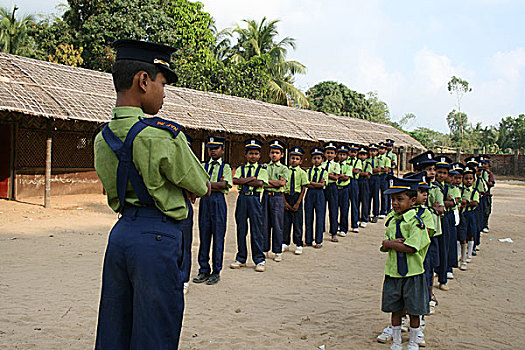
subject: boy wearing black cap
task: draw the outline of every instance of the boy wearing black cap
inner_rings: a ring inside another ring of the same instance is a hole
[[[314,211],[315,213],[315,248],[321,248],[323,240],[323,227],[325,219],[326,206],[325,202],[324,189],[328,180],[328,173],[322,165],[323,159],[323,151],[319,148],[316,147],[311,150],[312,167],[307,172],[309,183],[306,188],[308,188],[305,199],[305,240],[307,246],[311,246],[314,239],[314,225]]]
[[[349,192],[349,196],[351,203],[351,228],[353,232],[358,233],[359,231],[359,189],[359,185],[358,181],[360,172],[362,171],[363,167],[362,161],[357,156],[359,150],[359,146],[355,144],[351,144],[349,147],[349,156],[347,160],[347,164],[349,165],[351,172],[350,179]]]
[[[379,148],[377,144],[373,143],[369,145],[369,157],[367,161],[371,170],[371,176],[369,180],[370,190],[370,205],[369,205],[372,209],[372,216],[370,221],[373,223],[377,223],[379,213],[380,205],[379,199],[380,197],[380,184],[381,178],[380,173],[383,165],[381,159],[377,157],[378,151]]]
[[[220,279],[220,275],[223,265],[224,242],[225,238],[227,223],[227,207],[225,198],[233,184],[231,166],[222,160],[225,147],[225,138],[218,136],[209,136],[206,141],[206,147],[209,158],[208,162],[204,163],[204,168],[210,177],[212,192],[210,197],[201,199],[199,205],[199,216],[198,220],[200,241],[199,246],[198,261],[200,266],[198,275],[193,280],[194,283],[205,283],[208,285],[216,284]],[[212,268],[209,263],[210,255],[210,249],[212,249]],[[211,246],[213,240],[213,248]]]
[[[358,153],[358,157],[362,164],[362,170],[359,174],[358,180],[359,192],[359,223],[360,227],[365,228],[369,220],[370,212],[370,188],[369,181],[372,171],[371,164],[367,161],[368,155],[368,150],[365,146],[361,146]]]
[[[418,349],[417,341],[420,330],[420,316],[428,314],[428,296],[423,264],[430,241],[424,222],[413,208],[416,203],[419,181],[401,179],[393,177],[390,181],[390,185],[387,194],[391,195],[393,209],[395,213],[387,223],[385,238],[382,243],[380,251],[388,252],[385,268],[385,277],[383,286],[382,305],[382,312],[391,313],[393,343],[391,349],[395,350],[402,349],[401,328],[401,319],[405,311],[410,315],[410,338],[406,349]]]
[[[328,180],[325,189],[325,199],[328,204],[329,228],[330,240],[333,242],[338,242],[337,236],[338,224],[338,200],[337,183],[341,171],[339,162],[335,161],[337,146],[334,142],[328,142],[324,144],[326,161],[321,164],[328,175]]]
[[[479,203],[479,192],[473,187],[475,170],[476,169],[468,165],[464,167],[463,174],[463,185],[461,191],[462,198],[461,205],[461,220],[458,229],[458,239],[461,243],[461,259],[460,270],[467,270],[467,263],[471,262],[474,249],[474,241],[476,236],[476,232],[478,228],[476,223],[475,210]]]
[[[296,246],[295,255],[301,255],[303,251],[303,201],[306,191],[306,187],[309,183],[307,174],[300,166],[303,160],[304,151],[301,147],[297,146],[290,149],[289,181],[286,183],[283,194],[285,211],[284,212],[283,245],[283,252],[288,250],[291,240],[291,230],[293,225],[293,241]]]
[[[255,271],[262,272],[266,271],[265,262],[265,256],[263,250],[264,244],[262,214],[262,208],[260,196],[264,186],[268,184],[268,173],[265,165],[258,164],[260,157],[260,153],[263,143],[259,140],[251,138],[245,141],[245,154],[247,162],[236,169],[233,182],[239,189],[239,194],[236,205],[235,216],[237,227],[237,250],[236,259],[229,267],[233,269],[238,269],[245,266],[248,254],[246,242],[246,238],[248,231],[248,218],[250,222],[250,242],[252,255],[252,259],[256,265]]]
[[[385,142],[380,142],[378,146],[379,146],[378,156],[377,156],[380,160],[382,165],[379,173],[380,179],[380,203],[381,201],[380,209],[379,218],[383,220],[390,210],[389,202],[390,204],[390,198],[384,193],[388,188],[387,175],[391,173],[391,159],[386,155],[387,147]]]
[[[481,162],[483,170],[483,178],[487,184],[487,190],[485,194],[484,210],[483,227],[482,231],[485,233],[489,233],[489,228],[488,223],[492,208],[492,198],[491,189],[495,184],[495,178],[493,173],[490,169],[491,165],[489,156],[481,156]]]
[[[337,157],[340,165],[341,173],[337,182],[338,203],[339,209],[339,218],[338,233],[341,237],[345,237],[348,231],[349,215],[349,207],[350,203],[349,196],[349,187],[351,178],[353,175],[351,164],[348,163],[349,146],[345,145],[340,145],[337,151]]]
[[[271,161],[267,165],[268,179],[268,183],[265,187],[262,200],[263,212],[264,251],[267,255],[271,248],[274,255],[274,261],[279,262],[282,260],[283,228],[284,202],[282,193],[289,177],[289,171],[287,167],[280,162],[284,154],[285,144],[280,140],[276,139],[271,141],[269,145],[270,151],[270,157]]]
[[[110,207],[121,215],[110,234],[104,260],[101,295],[95,349],[122,349],[127,348],[146,349],[177,348],[181,329],[184,306],[182,265],[185,259],[183,239],[184,221],[188,216],[187,199],[209,195],[211,189],[206,173],[188,145],[180,126],[174,122],[158,118],[145,118],[145,114],[155,115],[163,104],[165,84],[176,82],[176,75],[169,67],[170,56],[175,49],[168,46],[132,40],[120,40],[113,43],[116,50],[116,61],[112,68],[114,86],[117,93],[116,106],[112,112],[112,119],[96,137],[94,142],[95,168],[105,189]]]

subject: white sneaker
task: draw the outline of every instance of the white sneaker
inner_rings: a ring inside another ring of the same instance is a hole
[[[283,253],[287,251],[289,251],[289,246],[283,243],[282,246],[282,251]]]
[[[261,261],[263,262],[258,263],[255,268],[255,271],[258,272],[265,272],[265,261]]]
[[[389,342],[392,338],[392,328],[389,326],[388,325],[378,337],[377,335],[377,341],[380,343],[385,343]]]
[[[282,254],[280,253],[276,253],[273,259],[274,259],[275,262],[281,262],[282,260]]]
[[[424,333],[420,330],[418,334],[417,341],[418,346],[421,347],[426,347],[426,341],[425,343]]]
[[[406,350],[418,350],[419,348],[419,346],[417,342],[409,342],[406,346]]]
[[[429,315],[431,315],[435,314],[436,302],[434,301],[430,301],[429,304],[429,308],[430,310]]]
[[[447,279],[454,279],[454,276],[452,272],[447,272]]]
[[[468,263],[472,262],[472,256],[468,257],[467,256],[466,262]]]
[[[483,228],[482,232],[487,233],[489,232],[489,229],[487,228]]]
[[[297,246],[294,253],[296,254],[294,255],[301,255],[303,252],[303,247],[301,246]]]
[[[467,263],[465,262],[461,262],[460,266],[460,270],[464,271],[467,270]]]
[[[183,287],[183,293],[185,296],[188,292],[189,286],[189,282],[184,282]]]
[[[238,261],[234,261],[234,262],[230,264],[230,268],[233,269],[238,269],[242,267],[245,267],[246,265],[246,263],[242,263]]]
[[[403,350],[402,344],[400,343],[393,343],[390,348],[390,350]]]
[[[352,232],[353,231],[355,233],[359,233],[359,228],[353,228]]]
[[[384,219],[387,217],[384,215],[380,215],[379,214],[378,219]]]
[[[365,228],[366,228],[367,224],[366,222],[361,222],[360,227]]]
[[[345,232],[340,231],[338,234],[340,237],[346,237],[347,233]]]

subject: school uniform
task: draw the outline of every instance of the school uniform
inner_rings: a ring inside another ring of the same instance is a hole
[[[271,248],[273,253],[278,254],[282,253],[283,233],[284,207],[283,194],[284,190],[284,186],[279,188],[265,188],[262,199],[263,215],[264,252],[269,252]],[[271,162],[266,165],[268,174],[268,179],[276,181],[283,179],[288,181],[289,171],[287,167],[280,162]],[[280,146],[283,153],[284,155],[284,147]]]
[[[349,222],[349,212],[350,202],[349,195],[350,193],[349,188],[351,180],[350,177],[353,175],[351,166],[347,160],[339,163],[341,169],[341,173],[349,177],[350,178],[344,181],[340,180],[337,181],[337,188],[338,200],[339,212],[338,231],[340,231],[343,236],[348,232]]]
[[[388,202],[390,202],[390,198],[385,192],[388,188],[387,176],[390,172],[382,171],[379,173],[380,181],[380,210],[379,215],[385,216],[391,210],[388,206]],[[382,164],[382,168],[391,168],[391,160],[386,154],[381,154],[377,156],[380,160]]]
[[[484,230],[488,230],[489,226],[488,227],[488,223],[492,208],[492,199],[491,188],[492,187],[488,186],[485,196],[483,223],[482,228]],[[491,170],[483,169],[484,170],[483,174],[483,178],[484,178],[487,184],[491,183],[495,184],[495,179],[494,175]]]
[[[375,174],[371,171],[372,174],[369,180],[370,191],[369,200],[370,204],[369,205],[372,209],[372,215],[375,219],[379,215],[380,205],[380,190],[381,176],[379,173],[375,173]],[[370,169],[376,168],[378,167],[382,167],[383,164],[381,159],[376,156],[375,157],[371,157],[367,159],[368,164],[370,164]]]
[[[324,188],[308,188],[306,193],[304,209],[305,211],[305,239],[306,245],[312,245],[314,238],[314,213],[315,215],[315,240],[316,244],[321,244],[323,241],[323,226],[325,219],[326,210]],[[310,167],[307,172],[309,182],[319,182],[324,180],[326,184],[328,180],[328,174],[322,165]]]
[[[461,219],[460,224],[458,228],[458,240],[463,241],[468,241],[476,237],[477,226],[476,219],[476,215],[475,208],[470,207],[466,207],[461,209]],[[462,200],[466,200],[470,202],[474,202],[475,201],[479,203],[479,192],[472,186],[461,185],[461,196]]]
[[[297,212],[286,210],[284,212],[283,245],[290,245],[291,239],[291,231],[293,226],[293,243],[298,247],[303,247],[303,201],[300,201]],[[309,184],[308,176],[306,172],[298,166],[294,167],[289,167],[289,180],[285,186],[284,191],[285,201],[293,207],[297,202],[299,200],[304,187]]]
[[[236,260],[240,263],[246,263],[248,253],[246,242],[246,237],[248,233],[248,220],[250,224],[250,243],[252,255],[252,260],[256,265],[265,261],[262,210],[262,206],[260,197],[264,187],[256,187],[245,185],[239,185],[239,194],[236,204],[235,216],[237,228],[237,249]],[[266,165],[261,165],[256,162],[244,164],[237,168],[235,172],[234,179],[241,178],[255,177],[266,185],[268,184],[268,175]]]
[[[390,170],[389,174],[394,176],[394,169],[397,168],[397,154],[392,150],[387,151],[385,154],[389,159],[390,163]],[[391,208],[391,200],[389,195],[387,195],[386,201],[385,199],[386,205],[386,213],[390,212]],[[393,147],[394,145],[394,140],[390,139],[387,139],[385,143],[386,147]]]
[[[323,162],[321,166],[325,171],[327,175],[327,184],[324,191],[325,196],[325,200],[328,206],[329,228],[329,234],[333,236],[337,234],[338,224],[338,202],[337,181],[329,178],[328,174],[332,173],[336,174],[340,174],[341,169],[339,163],[333,160]]]
[[[450,238],[452,227],[456,227],[451,223],[450,219],[453,218],[453,213],[449,209],[445,207],[444,210],[444,214],[440,216],[441,231],[441,235],[438,235],[439,259],[439,265],[435,269],[435,271],[438,275],[438,282],[441,284],[446,284],[448,280],[447,275],[449,264],[448,260],[449,256],[450,246]],[[435,184],[438,188],[442,194],[443,198],[443,203],[449,194],[449,188],[445,183],[440,183],[436,181]],[[453,246],[456,247],[455,243]]]
[[[476,223],[477,231],[475,239],[475,244],[476,246],[480,244],[480,238],[481,232],[483,228],[484,213],[485,199],[485,193],[488,188],[488,186],[483,179],[482,176],[475,175],[475,178],[473,186],[477,191],[479,195],[479,206],[475,209]]]
[[[212,191],[209,197],[201,198],[199,205],[199,216],[198,220],[200,241],[199,246],[198,258],[199,266],[199,273],[209,274],[210,273],[221,273],[223,266],[224,244],[227,225],[227,207],[225,198],[233,184],[231,167],[220,158],[216,160],[211,159],[204,164],[204,168],[210,177],[210,182],[218,182],[225,181],[227,185],[226,188],[220,191]],[[210,248],[212,252],[212,264],[210,267]]]
[[[359,190],[359,198],[360,206],[359,221],[362,223],[368,223],[370,216],[370,178],[363,176],[359,176],[358,180]],[[371,174],[372,172],[372,165],[366,159],[362,161],[363,167],[363,172],[367,172]]]
[[[350,224],[352,229],[358,229],[359,213],[359,195],[360,197],[358,178],[359,180],[359,173],[354,174],[353,170],[357,169],[362,172],[363,168],[362,162],[357,156],[354,158],[348,158],[347,163],[351,170],[349,190],[349,196],[351,204],[351,220]]]

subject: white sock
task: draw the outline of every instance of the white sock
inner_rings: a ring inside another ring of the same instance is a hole
[[[468,241],[468,258],[472,258],[473,249],[474,247],[474,241]]]
[[[458,240],[457,242],[457,255],[458,261],[461,257],[461,244]]]
[[[461,263],[466,263],[467,253],[467,245],[466,243],[462,243],[461,246]]]
[[[401,330],[401,326],[392,326],[392,335],[393,343],[397,344],[401,344],[402,342]]]
[[[417,343],[418,336],[420,329],[420,327],[414,328],[410,327],[410,331],[409,342],[412,343]]]

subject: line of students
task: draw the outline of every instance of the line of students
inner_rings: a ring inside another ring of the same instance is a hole
[[[389,189],[384,192],[392,195],[393,210],[388,214],[386,223],[387,229],[381,250],[389,253],[385,269],[385,281],[383,287],[383,302],[382,311],[392,313],[392,325],[384,329],[377,339],[381,344],[392,340],[391,350],[401,349],[401,330],[410,328],[410,336],[407,349],[414,349],[425,345],[424,335],[420,326],[420,318],[434,313],[437,302],[432,289],[434,277],[437,274],[440,290],[449,291],[448,280],[454,278],[453,269],[467,270],[467,264],[471,262],[480,243],[481,231],[488,232],[488,216],[484,216],[484,210],[490,211],[489,197],[488,192],[495,182],[490,167],[490,159],[486,156],[467,158],[464,166],[460,163],[453,163],[449,157],[443,156],[436,157],[429,151],[415,157],[409,161],[418,173],[407,173],[402,180],[392,176]],[[410,316],[410,321],[404,317],[406,313]]]
[[[205,143],[209,159],[203,165],[210,178],[212,193],[210,197],[201,199],[199,209],[199,274],[193,279],[194,283],[214,284],[219,281],[223,263],[224,240],[226,231],[226,205],[225,196],[233,185],[237,185],[239,190],[235,213],[237,241],[237,254],[230,268],[237,269],[246,266],[248,255],[246,240],[249,226],[252,257],[257,272],[265,272],[267,259],[273,252],[273,260],[281,262],[283,252],[289,250],[292,236],[296,255],[302,254],[304,245],[322,248],[324,232],[328,232],[331,242],[338,242],[337,235],[344,237],[348,231],[359,232],[359,227],[365,227],[369,221],[376,222],[378,218],[383,218],[390,209],[389,197],[385,194],[387,174],[392,173],[398,158],[392,150],[394,143],[392,139],[367,147],[353,144],[347,145],[338,145],[334,142],[326,142],[323,149],[315,146],[311,151],[311,167],[306,171],[301,168],[305,154],[304,150],[297,146],[289,149],[289,167],[283,164],[282,159],[286,152],[286,145],[276,138],[269,143],[271,161],[267,164],[259,164],[263,143],[259,140],[252,138],[245,141],[245,151],[246,163],[237,168],[233,177],[231,167],[222,160],[225,146],[225,137],[209,136]],[[188,288],[189,269],[185,273],[185,292]],[[326,214],[329,220],[328,231],[325,227]],[[212,248],[212,267],[209,263]],[[303,237],[303,219],[306,232]],[[370,217],[372,203],[374,208]]]

